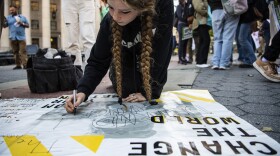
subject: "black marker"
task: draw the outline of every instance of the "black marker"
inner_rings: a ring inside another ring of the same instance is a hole
[[[76,113],[76,109],[75,105],[76,99],[76,90],[73,90],[73,99],[74,111],[73,112],[75,116]]]
[[[124,104],[122,103],[122,99],[123,98],[119,97],[118,102],[120,105],[124,106],[125,111],[127,112],[128,111],[128,107]]]

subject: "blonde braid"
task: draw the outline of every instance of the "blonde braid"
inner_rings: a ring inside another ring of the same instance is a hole
[[[112,29],[113,45],[112,50],[113,58],[113,62],[115,66],[115,72],[117,88],[117,93],[120,98],[122,98],[122,70],[121,57],[122,43],[121,45],[122,37],[122,27],[117,24],[113,19],[111,25]]]
[[[146,97],[148,101],[151,101],[152,97],[151,80],[151,75],[150,71],[151,63],[151,58],[150,56],[152,52],[152,36],[153,38],[152,28],[153,24],[152,23],[152,15],[148,13],[143,15],[141,24],[142,28],[141,36],[142,38],[142,42],[141,61],[141,69],[143,82],[145,93],[146,91]]]

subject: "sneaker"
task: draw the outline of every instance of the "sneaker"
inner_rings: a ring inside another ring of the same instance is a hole
[[[196,66],[200,68],[206,68],[211,66],[208,64],[197,64]]]
[[[14,70],[23,69],[20,67],[22,66],[17,66],[12,69]]]
[[[280,82],[280,76],[277,71],[277,69],[278,65],[274,63],[270,62],[265,62],[261,61],[260,57],[259,59],[256,60],[253,64],[253,65],[255,68],[256,69],[266,78],[271,81],[276,82]]]
[[[219,66],[213,65],[211,68],[211,69],[216,70],[220,69],[219,68]]]
[[[231,68],[227,67],[224,67],[222,66],[218,69],[223,70],[227,70]]]

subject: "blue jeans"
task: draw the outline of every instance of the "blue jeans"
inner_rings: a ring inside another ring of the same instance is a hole
[[[251,34],[252,30],[251,29],[251,24],[249,23],[239,23],[237,28],[236,35],[237,48],[238,50],[239,56],[238,60],[244,62],[242,63],[251,65],[256,61],[256,57],[254,51],[252,39]]]
[[[219,10],[214,10],[212,13],[212,26],[214,37],[214,54],[212,60],[212,64],[213,66],[226,67],[230,66],[230,61],[233,50],[233,42],[237,27],[239,19],[239,16],[233,16],[223,13],[225,12],[221,9],[217,9]]]

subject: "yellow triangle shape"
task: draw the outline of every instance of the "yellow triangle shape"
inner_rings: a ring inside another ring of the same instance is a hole
[[[72,138],[92,151],[96,153],[100,145],[104,138],[104,136],[102,135],[86,135],[84,136],[71,136]]]
[[[51,155],[47,149],[35,136],[25,135],[23,136],[7,136],[3,137],[12,155],[15,156],[31,155],[38,156],[36,155],[45,156],[51,156]]]

